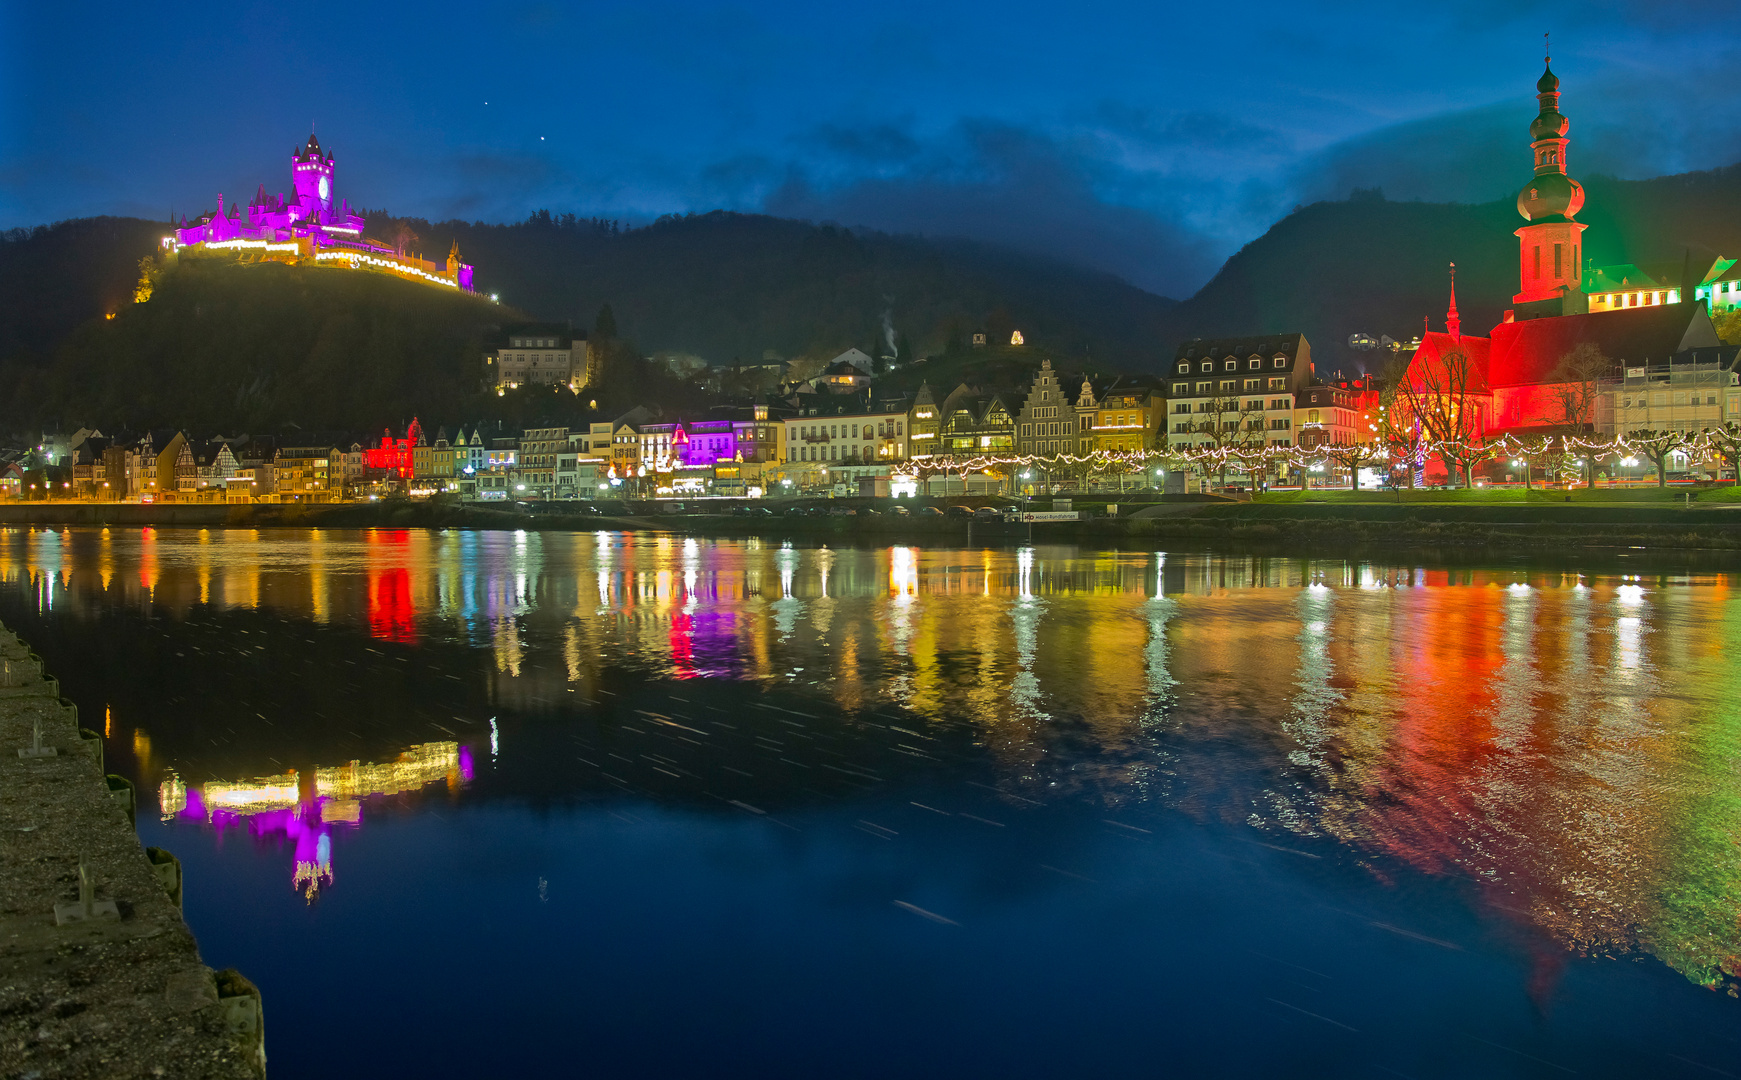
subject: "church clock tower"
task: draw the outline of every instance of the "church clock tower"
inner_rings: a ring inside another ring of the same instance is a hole
[[[1581,235],[1586,226],[1573,220],[1585,202],[1584,188],[1566,173],[1569,120],[1559,111],[1560,81],[1551,70],[1551,57],[1546,60],[1544,73],[1537,82],[1539,113],[1530,126],[1535,176],[1521,189],[1517,201],[1518,212],[1530,223],[1516,230],[1520,243],[1520,291],[1514,298],[1517,319],[1524,319],[1585,312],[1588,303],[1581,289]]]

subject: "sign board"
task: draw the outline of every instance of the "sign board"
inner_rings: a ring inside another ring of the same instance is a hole
[[[1065,512],[1072,511],[1072,502],[1069,498],[1060,499],[1054,498],[1052,505],[1054,511],[1061,512]]]
[[[1031,511],[1018,514],[1019,520],[1026,523],[1064,521],[1074,521],[1079,520],[1079,513],[1072,511]]]
[[[1118,504],[1112,504],[1108,503],[1106,507],[1106,514],[1110,517],[1118,516]]]

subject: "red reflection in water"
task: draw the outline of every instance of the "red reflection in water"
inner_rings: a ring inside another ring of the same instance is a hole
[[[677,678],[692,678],[696,675],[693,646],[693,616],[679,612],[673,616],[670,627],[669,642],[674,673]]]
[[[371,531],[369,538],[371,559],[368,571],[368,614],[371,636],[379,640],[416,644],[415,609],[411,594],[410,570],[404,565],[410,540],[408,531]]]

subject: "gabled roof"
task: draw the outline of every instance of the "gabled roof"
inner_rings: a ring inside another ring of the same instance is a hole
[[[1212,339],[1192,339],[1181,343],[1176,350],[1175,359],[1219,358],[1225,356],[1246,357],[1251,355],[1270,356],[1281,354],[1292,356],[1297,353],[1304,339],[1301,332]]]
[[[1468,357],[1471,362],[1465,392],[1477,394],[1491,393],[1491,377],[1490,373],[1492,343],[1490,339],[1471,335],[1455,335],[1445,332],[1427,332],[1411,358],[1408,369],[1411,381],[1420,384],[1426,372],[1446,364],[1450,356],[1459,353]],[[1438,384],[1444,385],[1442,374]]]
[[[1488,376],[1491,386],[1498,387],[1547,383],[1562,357],[1584,342],[1594,343],[1616,365],[1666,361],[1669,357],[1684,350],[1721,344],[1702,303],[1694,302],[1503,323],[1493,329]]]

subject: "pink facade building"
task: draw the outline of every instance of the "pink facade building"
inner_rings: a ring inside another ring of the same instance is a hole
[[[460,262],[456,243],[443,264],[426,260],[364,237],[365,218],[350,209],[347,200],[334,203],[334,155],[323,151],[312,133],[305,146],[292,152],[292,193],[268,194],[262,183],[254,199],[245,208],[236,202],[227,206],[219,193],[216,209],[191,224],[184,217],[170,245],[177,249],[245,252],[286,261],[313,260],[316,264],[384,271],[472,291],[473,267]]]

